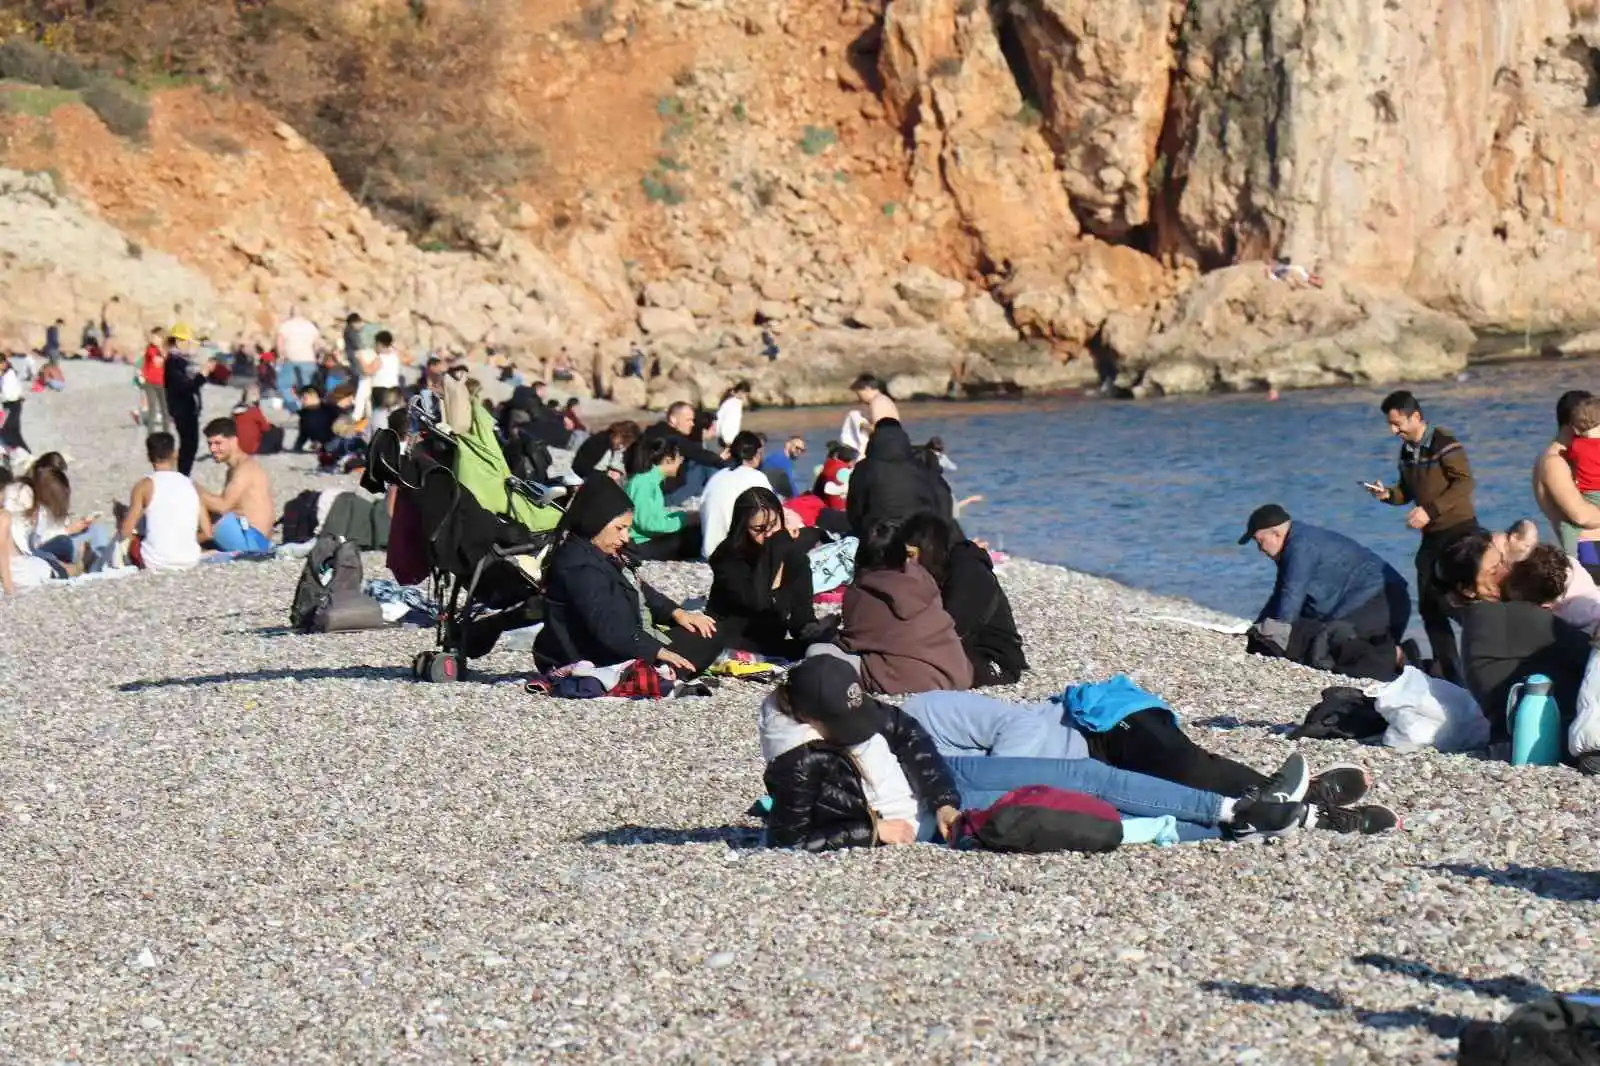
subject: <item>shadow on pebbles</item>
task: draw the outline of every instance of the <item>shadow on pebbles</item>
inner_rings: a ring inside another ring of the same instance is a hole
[[[732,683],[711,698],[654,705],[548,701],[524,693],[527,656],[500,650],[476,664],[478,680],[446,687],[412,683],[406,668],[427,630],[299,637],[282,629],[299,564],[278,560],[48,589],[0,602],[0,800],[3,1041],[10,1061],[471,1061],[1408,1063],[1439,1061],[1466,1018],[1499,1017],[1529,997],[1594,981],[1600,784],[1571,773],[1330,743],[1301,744],[1314,767],[1358,759],[1376,774],[1375,796],[1405,815],[1405,831],[1371,839],[1312,833],[1268,846],[1129,848],[1107,856],[1004,857],[915,848],[818,856],[765,852],[745,811],[763,788],[754,724],[761,688]],[[1267,768],[1293,750],[1275,728],[1298,720],[1332,678],[1244,656],[1228,638],[1150,623],[1150,613],[1195,609],[1054,568],[1016,562],[1003,572],[1036,669],[1008,697],[1042,699],[1074,680],[1122,671],[1171,700],[1204,745]],[[124,372],[72,367],[73,391],[27,401],[27,433],[35,448],[68,450],[79,511],[108,508],[144,470]],[[341,486],[295,456],[269,459],[280,502],[303,488]],[[702,566],[652,566],[650,577],[676,596],[705,592]],[[203,462],[197,478],[216,485],[220,471]]]

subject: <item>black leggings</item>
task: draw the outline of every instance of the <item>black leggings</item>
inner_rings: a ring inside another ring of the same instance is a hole
[[[674,626],[666,633],[669,639],[666,646],[692,664],[696,675],[702,673],[712,665],[724,650],[725,644],[720,633],[707,637],[703,637],[679,626]]]
[[[199,446],[199,411],[180,408],[169,412],[179,440],[177,463],[178,471],[186,476],[190,476]]]
[[[1120,769],[1141,773],[1235,799],[1264,784],[1269,778],[1250,767],[1200,748],[1179,728],[1170,712],[1163,709],[1149,709],[1130,715],[1107,733],[1085,734],[1092,757]]]
[[[21,429],[22,399],[5,403],[3,425],[0,425],[0,446],[10,449],[28,450]]]
[[[702,545],[702,534],[698,524],[689,524],[676,532],[652,538],[645,541],[629,543],[627,554],[641,561],[686,561],[699,559]]]

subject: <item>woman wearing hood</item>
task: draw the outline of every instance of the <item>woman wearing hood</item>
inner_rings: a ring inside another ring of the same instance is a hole
[[[950,486],[919,456],[902,424],[892,417],[877,422],[863,458],[852,471],[849,481],[847,511],[852,531],[861,538],[878,523],[887,520],[903,520],[923,511],[954,521],[954,504]]]
[[[839,646],[859,660],[862,677],[871,691],[888,695],[940,690],[965,690],[973,687],[974,670],[954,623],[942,604],[940,588],[934,578],[909,553],[898,522],[879,522],[859,545],[855,581],[845,590]]]
[[[634,659],[670,665],[682,680],[704,671],[719,655],[722,647],[713,619],[685,609],[644,582],[623,551],[629,542],[633,516],[632,503],[624,490],[607,476],[588,478],[574,497],[558,529],[561,538],[545,567],[546,621],[534,648],[543,665],[565,665],[581,661],[609,665]]]

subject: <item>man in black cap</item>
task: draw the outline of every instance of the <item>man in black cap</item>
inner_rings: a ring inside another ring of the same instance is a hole
[[[1377,554],[1341,534],[1296,521],[1278,504],[1265,504],[1250,514],[1240,545],[1254,541],[1261,552],[1277,564],[1277,577],[1272,594],[1249,633],[1252,653],[1285,657],[1309,665],[1363,677],[1393,678],[1395,671],[1395,651],[1410,619],[1410,595],[1404,578]]]

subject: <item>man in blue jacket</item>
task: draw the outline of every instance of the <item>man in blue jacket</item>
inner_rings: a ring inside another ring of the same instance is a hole
[[[1392,677],[1393,650],[1403,637],[1411,615],[1409,589],[1403,577],[1373,551],[1338,533],[1293,520],[1287,511],[1275,503],[1257,508],[1250,516],[1240,546],[1254,541],[1262,553],[1277,563],[1277,581],[1251,632],[1253,651],[1287,657],[1312,666],[1345,672],[1359,660],[1372,660],[1366,649],[1387,649],[1388,662],[1380,662],[1378,673]]]

